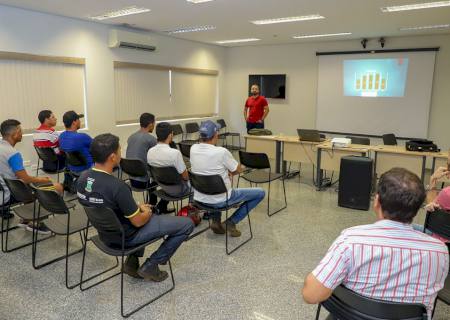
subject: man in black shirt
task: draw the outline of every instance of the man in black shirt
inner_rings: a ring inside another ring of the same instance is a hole
[[[112,175],[113,169],[119,165],[121,157],[119,138],[111,134],[103,134],[96,137],[91,144],[90,151],[95,163],[94,167],[84,172],[77,181],[77,192],[80,203],[86,206],[105,206],[114,211],[122,225],[125,233],[125,245],[130,246],[135,246],[163,236],[168,236],[158,249],[139,268],[139,257],[143,256],[144,250],[128,257],[124,267],[124,272],[133,277],[156,281],[164,281],[168,276],[167,272],[159,270],[159,264],[165,264],[180,246],[188,237],[194,228],[193,222],[189,218],[181,217],[153,215],[151,207],[147,204],[137,205],[127,184]],[[99,231],[100,239],[110,246],[120,247],[122,242],[120,231],[116,234],[103,234]]]

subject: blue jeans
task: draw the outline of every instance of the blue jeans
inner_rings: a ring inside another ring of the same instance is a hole
[[[149,258],[151,264],[163,264],[167,262],[176,251],[181,244],[187,239],[194,229],[194,224],[190,218],[161,215],[152,215],[151,219],[145,225],[140,228],[134,236],[126,241],[126,246],[136,246],[151,240],[165,236],[168,236],[166,238],[157,250]],[[145,249],[143,249],[133,254],[136,256],[142,257]]]
[[[239,188],[237,189],[233,189],[230,197],[228,200],[228,206],[235,204],[243,202],[240,206],[229,219],[232,223],[237,224],[247,216],[250,211],[254,208],[264,199],[265,195],[265,191],[261,188]],[[222,208],[226,206],[226,201],[218,203],[212,204],[207,205],[216,208]],[[220,220],[221,212],[211,212],[210,214],[214,220]]]

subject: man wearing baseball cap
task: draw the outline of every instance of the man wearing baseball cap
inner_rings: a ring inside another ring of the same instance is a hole
[[[230,152],[225,148],[216,146],[218,139],[218,132],[221,126],[209,120],[201,123],[200,130],[200,143],[192,146],[190,152],[191,171],[196,174],[205,175],[220,175],[222,178],[228,191],[228,205],[241,203],[240,206],[228,220],[224,222],[228,225],[228,232],[233,237],[239,237],[242,233],[235,227],[239,222],[247,216],[248,212],[254,208],[262,201],[265,196],[265,191],[260,188],[241,188],[233,189],[230,176],[237,175],[242,171],[240,164],[235,160]],[[218,208],[224,207],[226,204],[227,195],[209,195],[201,193],[194,189],[194,200]],[[224,226],[221,222],[221,212],[210,213],[212,217],[211,229],[217,234],[225,234],[225,230]]]
[[[63,122],[66,129],[60,136],[59,140],[60,144],[60,148],[65,152],[73,152],[77,151],[81,153],[84,157],[87,163],[85,166],[73,166],[69,164],[67,165],[70,170],[74,172],[81,172],[92,167],[93,163],[92,157],[89,150],[92,140],[92,138],[87,134],[78,132],[81,126],[80,118],[84,118],[84,114],[78,114],[74,111],[67,111],[63,116]]]

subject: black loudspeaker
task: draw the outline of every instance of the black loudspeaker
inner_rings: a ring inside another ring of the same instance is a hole
[[[373,171],[373,161],[371,158],[358,156],[349,156],[341,158],[340,168],[339,185],[338,202],[338,206],[362,210],[369,210],[370,205]]]

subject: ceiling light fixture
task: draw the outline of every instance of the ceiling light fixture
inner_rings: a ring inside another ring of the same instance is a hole
[[[285,23],[301,21],[324,19],[325,17],[322,16],[318,14],[314,14],[310,15],[300,16],[289,17],[277,18],[260,20],[250,21],[252,23],[256,25],[265,25],[270,24]]]
[[[350,35],[353,33],[347,32],[342,32],[344,33],[339,33],[321,34],[303,35],[293,36],[294,39],[302,39],[313,38],[328,37],[341,36]]]
[[[207,31],[216,29],[216,27],[211,25],[208,25],[204,26],[196,26],[192,27],[180,28],[172,30],[166,31],[169,34],[174,34],[183,33],[194,32]]]
[[[190,2],[196,4],[208,2],[215,1],[213,0],[187,0],[185,1]]]
[[[214,43],[221,44],[225,44],[242,43],[249,42],[260,41],[260,39],[256,38],[250,38],[246,39],[241,39],[227,40],[217,41]]]
[[[412,10],[425,9],[443,7],[450,6],[450,1],[438,1],[436,2],[417,3],[413,4],[405,5],[394,6],[382,7],[381,10],[383,12],[392,12],[405,11]]]
[[[151,11],[150,9],[144,8],[140,8],[136,6],[130,6],[132,7],[128,7],[121,9],[107,12],[102,14],[91,16],[88,17],[95,20],[102,20],[114,18],[124,16],[136,14],[143,13]]]
[[[442,24],[440,25],[432,25],[424,26],[406,27],[402,27],[398,29],[401,31],[409,31],[420,30],[437,29],[441,29],[450,28],[450,24]]]

